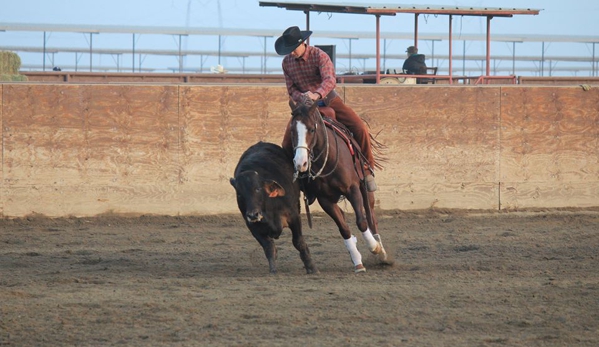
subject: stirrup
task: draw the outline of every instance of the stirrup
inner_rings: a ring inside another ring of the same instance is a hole
[[[377,186],[373,175],[368,175],[365,177],[365,181],[368,193],[369,192],[373,192],[377,190]]]

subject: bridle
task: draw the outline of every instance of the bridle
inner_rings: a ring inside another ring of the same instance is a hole
[[[337,136],[333,136],[335,139],[337,156],[334,167],[330,171],[325,174],[323,174],[324,169],[328,161],[329,151],[329,136],[324,120],[317,107],[316,107],[313,113],[308,113],[308,117],[316,117],[317,120],[315,124],[315,134],[312,143],[308,146],[294,146],[294,154],[297,149],[305,149],[308,153],[308,169],[305,174],[300,175],[300,173],[296,170],[294,174],[294,180],[298,178],[308,178],[313,180],[319,177],[326,177],[332,174],[335,170],[339,161],[339,146],[337,140]],[[324,148],[315,158],[313,148],[317,144],[318,136],[319,124],[321,125],[322,131],[324,133],[325,143]],[[324,161],[318,173],[312,174],[312,164],[317,162],[324,153]]]

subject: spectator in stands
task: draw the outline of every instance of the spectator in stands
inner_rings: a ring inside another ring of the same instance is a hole
[[[406,51],[408,56],[403,65],[403,69],[404,73],[408,74],[417,75],[423,75],[427,74],[427,67],[425,63],[425,55],[421,54],[418,54],[418,49],[413,46],[409,46]],[[428,80],[419,78],[416,83],[420,84],[422,83],[425,84]]]

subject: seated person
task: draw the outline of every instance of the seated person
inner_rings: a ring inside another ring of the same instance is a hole
[[[403,69],[406,74],[422,75],[427,74],[427,67],[425,63],[425,55],[421,54],[418,54],[418,50],[415,46],[410,46],[406,51],[408,56],[403,65]],[[416,80],[418,84],[426,84],[428,81],[425,79],[420,78]]]

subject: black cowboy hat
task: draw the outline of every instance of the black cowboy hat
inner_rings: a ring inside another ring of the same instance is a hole
[[[280,55],[287,55],[293,51],[309,37],[312,33],[312,31],[302,31],[296,26],[292,26],[287,29],[283,32],[282,36],[277,39],[275,43],[275,48],[276,52]]]

